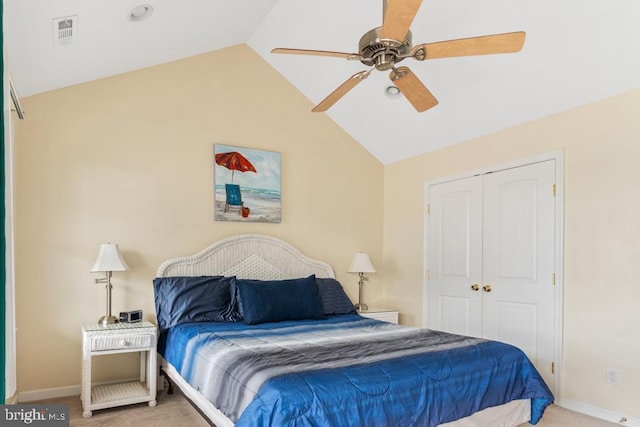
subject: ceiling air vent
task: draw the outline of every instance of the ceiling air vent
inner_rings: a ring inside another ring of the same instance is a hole
[[[77,37],[77,30],[78,16],[68,16],[65,17],[53,19],[53,27],[54,47],[58,48],[61,47],[67,47],[75,45]]]

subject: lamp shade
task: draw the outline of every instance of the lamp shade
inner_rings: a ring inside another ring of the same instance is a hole
[[[353,273],[375,273],[376,271],[367,253],[361,252],[355,254],[353,258],[349,267],[348,272]]]
[[[98,256],[92,269],[91,272],[123,271],[124,271],[129,269],[120,252],[117,244],[109,243],[101,244]]]

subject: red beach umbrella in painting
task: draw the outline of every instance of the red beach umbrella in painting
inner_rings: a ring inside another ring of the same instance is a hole
[[[256,169],[251,162],[238,152],[231,152],[219,153],[215,154],[215,163],[232,171],[232,184],[233,182],[233,175],[236,170],[241,172],[245,172],[249,171],[252,172],[257,173]]]

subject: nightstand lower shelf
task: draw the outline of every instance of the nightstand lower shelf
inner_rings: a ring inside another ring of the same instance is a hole
[[[91,389],[91,401],[93,409],[102,409],[100,404],[106,404],[105,407],[117,406],[118,402],[121,401],[123,405],[149,401],[150,392],[146,383],[135,381],[115,384],[96,386]],[[149,406],[155,406],[155,401],[151,401]]]

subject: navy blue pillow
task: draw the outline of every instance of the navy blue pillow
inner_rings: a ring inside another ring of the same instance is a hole
[[[155,298],[156,316],[160,330],[165,330],[180,323],[189,322],[236,321],[237,317],[234,313],[231,303],[231,289],[236,277],[210,276],[202,276],[200,277],[177,277],[157,278],[153,280]]]
[[[348,314],[357,312],[354,305],[345,292],[340,282],[333,278],[316,278],[316,282],[320,298],[322,308],[324,315],[341,314]]]
[[[290,320],[319,319],[324,319],[317,286],[314,275],[305,278],[275,281],[249,280],[237,279],[236,283],[240,309],[245,323],[250,325],[262,323]]]

